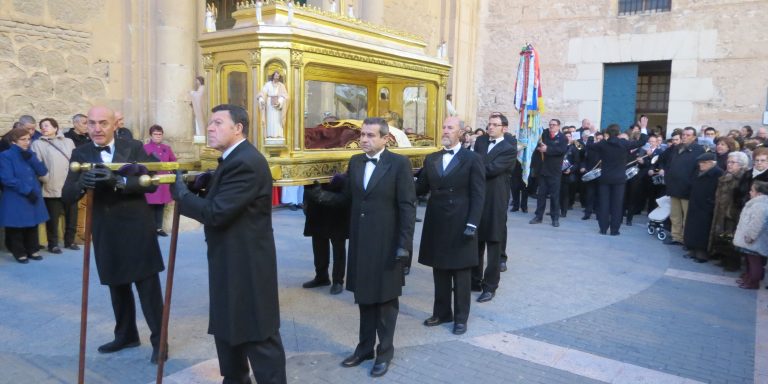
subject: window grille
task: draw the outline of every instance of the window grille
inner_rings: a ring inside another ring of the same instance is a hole
[[[619,8],[618,15],[629,15],[645,13],[667,12],[671,10],[671,0],[619,0]]]

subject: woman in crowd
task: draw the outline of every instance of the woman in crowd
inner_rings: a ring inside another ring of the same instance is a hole
[[[74,244],[77,221],[77,208],[76,204],[65,206],[61,199],[63,185],[69,171],[69,162],[71,154],[75,146],[72,140],[64,137],[55,119],[46,118],[39,121],[42,136],[31,144],[30,148],[48,169],[48,173],[39,179],[42,183],[42,194],[49,217],[46,223],[46,234],[48,242],[48,251],[55,254],[63,253],[59,246],[59,219],[64,216],[64,247],[71,249],[80,249]]]
[[[768,154],[768,148],[763,147],[759,148],[756,148],[752,156],[752,160],[753,168],[745,172],[740,181],[738,190],[735,195],[736,203],[741,207],[743,207],[749,198],[749,193],[751,186],[754,181],[768,181]]]
[[[715,205],[709,239],[709,245],[710,255],[719,255],[723,258],[721,264],[726,271],[736,271],[740,269],[740,256],[733,247],[732,240],[741,210],[739,205],[737,205],[733,197],[738,188],[740,180],[748,166],[748,158],[744,153],[736,151],[728,154],[726,173],[718,179],[718,183],[715,195]]]
[[[160,162],[175,162],[177,159],[170,146],[162,143],[164,136],[164,132],[162,127],[158,125],[154,125],[149,128],[150,137],[150,141],[144,145],[144,149],[147,154],[154,155]],[[146,194],[146,199],[148,203],[153,209],[155,215],[156,231],[158,236],[169,236],[163,229],[163,220],[165,204],[172,200],[168,184],[161,184],[155,192]]]
[[[717,160],[717,166],[723,170],[727,169],[728,154],[739,150],[739,147],[737,143],[733,138],[725,136],[721,136],[714,140],[717,149],[715,149]]]
[[[741,289],[757,289],[764,276],[764,269],[763,264],[764,258],[768,257],[768,231],[766,227],[766,220],[768,220],[768,183],[756,180],[750,188],[750,198],[741,213],[736,231],[734,235],[733,244],[744,254],[747,261],[747,271],[738,282]]]
[[[48,214],[42,199],[41,186],[38,177],[46,175],[47,171],[45,166],[30,149],[31,135],[25,128],[16,128],[7,134],[12,146],[7,150],[0,153],[0,182],[4,190],[0,198],[0,227],[6,227],[6,245],[16,260],[20,263],[28,263],[28,259],[40,260],[37,228],[39,224],[48,220]]]
[[[684,243],[690,252],[692,261],[703,263],[709,260],[707,249],[709,241],[709,237],[715,206],[715,195],[719,178],[723,175],[723,171],[716,166],[716,155],[711,152],[705,152],[697,158],[699,170],[697,177],[693,178],[684,228]]]

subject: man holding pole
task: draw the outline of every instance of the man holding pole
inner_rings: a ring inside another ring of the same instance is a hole
[[[136,286],[144,316],[151,332],[150,339],[153,349],[150,361],[157,364],[159,352],[162,309],[162,298],[159,274],[165,268],[154,228],[152,212],[146,202],[144,194],[156,190],[156,186],[141,187],[137,176],[120,176],[105,167],[97,166],[88,171],[80,173],[70,171],[63,187],[62,200],[68,204],[74,203],[84,195],[86,189],[93,189],[94,195],[93,214],[93,240],[96,264],[101,284],[109,286],[115,319],[114,340],[99,347],[99,353],[111,353],[140,345],[136,321],[136,312],[132,284]],[[115,138],[115,132],[117,128],[114,110],[97,105],[89,110],[87,118],[88,133],[94,144],[85,144],[72,151],[71,161],[86,164],[144,162],[155,162],[155,158],[147,155],[139,141]]]
[[[223,153],[204,198],[191,193],[178,171],[175,184],[170,185],[173,196],[179,206],[179,213],[203,223],[208,247],[210,313],[208,333],[214,335],[219,361],[220,371],[225,383],[249,383],[249,360],[257,383],[286,383],[285,355],[279,331],[280,322],[277,286],[276,256],[271,218],[272,178],[265,158],[246,140],[249,127],[248,113],[242,107],[225,104],[214,107],[207,126],[208,144]]]

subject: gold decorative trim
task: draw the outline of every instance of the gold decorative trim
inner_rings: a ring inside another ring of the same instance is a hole
[[[351,18],[342,13],[326,11],[310,5],[301,5],[294,3],[294,13],[301,12],[317,15],[356,25],[357,27],[385,33],[397,36],[403,38],[417,41],[423,44],[425,40],[423,37],[381,25],[370,23],[357,18]],[[256,8],[256,1],[252,0],[238,1],[236,8],[237,11]],[[263,0],[261,6],[274,5],[279,5],[287,7],[287,2],[283,0]]]
[[[206,69],[213,69],[214,67],[214,56],[211,52],[211,54],[203,54],[202,57],[203,67]]]
[[[410,64],[397,61],[374,57],[347,52],[336,49],[331,49],[308,46],[306,46],[303,51],[307,52],[319,54],[357,61],[370,63],[384,66],[393,67],[409,70],[440,75],[445,77],[446,83],[442,84],[444,88],[447,83],[447,79],[448,71],[425,66]]]
[[[303,65],[303,52],[298,50],[291,50],[291,65],[292,67],[300,69]]]
[[[249,51],[248,56],[249,54],[249,59],[251,66],[255,68],[260,66],[261,60],[261,54],[260,49],[256,49],[256,50]]]
[[[446,76],[440,76],[440,87],[443,88],[447,88],[448,82],[448,77]]]

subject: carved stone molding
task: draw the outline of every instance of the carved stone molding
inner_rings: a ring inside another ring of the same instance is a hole
[[[249,51],[249,58],[251,67],[256,68],[260,66],[261,60],[261,54],[260,49],[256,49],[256,50]]]
[[[212,70],[214,66],[214,55],[212,54],[205,54],[202,56],[203,62],[203,67],[206,69],[210,69]]]
[[[291,66],[295,68],[299,68],[300,69],[303,65],[303,52],[301,51],[295,50],[291,50]]]
[[[405,63],[392,60],[368,56],[350,52],[346,52],[334,49],[321,48],[317,47],[307,46],[304,51],[308,52],[347,59],[351,60],[364,62],[416,71],[441,75],[446,77],[447,82],[448,71],[429,67]]]

